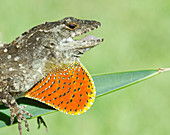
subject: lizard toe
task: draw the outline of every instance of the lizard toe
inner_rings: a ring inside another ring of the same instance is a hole
[[[32,117],[33,115],[27,111],[23,110],[23,108],[27,107],[25,105],[20,107],[21,106],[16,105],[18,106],[14,106],[16,107],[9,110],[11,110],[11,124],[13,124],[14,118],[16,116],[18,123],[18,127],[20,134],[21,135],[22,135],[22,126],[21,122],[23,119],[25,123],[25,127],[27,128],[27,131],[29,131],[29,125],[27,120],[25,116],[24,115],[24,114],[29,116]]]

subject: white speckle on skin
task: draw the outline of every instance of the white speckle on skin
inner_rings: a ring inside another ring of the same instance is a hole
[[[21,69],[25,68],[22,64],[18,64],[20,68]]]
[[[2,99],[3,104],[4,103],[7,103],[7,100],[6,99]]]
[[[23,73],[26,73],[25,69],[24,71],[23,69]]]
[[[11,59],[11,55],[8,55],[7,58],[10,59]]]
[[[55,46],[55,49],[58,50],[61,48],[59,46]],[[59,53],[57,55],[60,53],[58,52],[55,53]]]
[[[75,33],[72,33],[72,37],[76,36],[75,35]]]
[[[66,40],[68,41],[72,41],[74,40],[70,37]]]
[[[4,52],[8,52],[8,48],[7,50],[5,47]]]
[[[11,104],[14,104],[15,102],[15,100],[13,100],[12,99]]]
[[[36,40],[38,41],[40,38],[41,37],[37,37]]]
[[[21,45],[16,45],[16,48],[19,48],[20,46]]]
[[[19,64],[20,67],[22,67],[22,64]]]
[[[16,56],[14,59],[14,61],[17,61],[21,58],[17,56]]]
[[[9,71],[13,71],[13,68],[9,68]]]
[[[43,32],[47,32],[51,30],[49,30],[41,29],[38,31]]]

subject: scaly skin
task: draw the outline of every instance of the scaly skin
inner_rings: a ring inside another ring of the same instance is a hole
[[[50,72],[55,69],[64,70],[71,66],[74,63],[79,63],[80,56],[90,49],[97,45],[104,40],[100,38],[96,38],[88,40],[73,40],[74,37],[78,36],[97,28],[100,26],[100,23],[95,21],[83,20],[77,19],[73,17],[68,17],[59,21],[53,22],[47,22],[43,24],[37,26],[24,33],[19,37],[9,44],[5,44],[0,47],[0,101],[10,109],[11,113],[11,123],[12,125],[15,115],[19,123],[19,127],[20,135],[22,134],[21,119],[25,120],[25,125],[29,132],[29,126],[24,114],[32,116],[30,113],[23,110],[24,106],[20,107],[17,103],[15,99],[21,97],[29,90],[39,81]]]

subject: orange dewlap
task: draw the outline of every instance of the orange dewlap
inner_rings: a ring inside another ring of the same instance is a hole
[[[95,89],[94,83],[90,75],[83,65],[81,64],[76,64],[63,71],[61,71],[57,70],[53,71],[44,78],[31,89],[25,96],[39,101],[49,105],[53,107],[58,110],[68,114],[77,115],[87,111],[90,108],[94,101],[96,92]]]

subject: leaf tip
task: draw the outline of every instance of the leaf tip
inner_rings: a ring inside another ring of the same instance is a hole
[[[170,68],[159,68],[158,71],[160,73],[168,71],[170,71]]]

